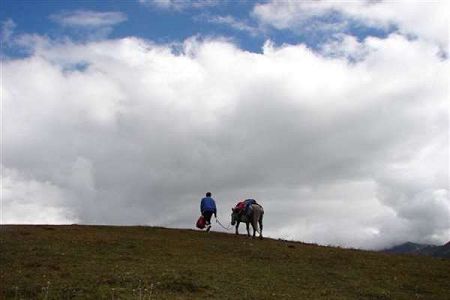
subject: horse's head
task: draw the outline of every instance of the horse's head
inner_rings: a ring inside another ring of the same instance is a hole
[[[236,208],[232,208],[231,221],[231,225],[234,226],[238,219],[238,214],[236,210],[234,209]]]

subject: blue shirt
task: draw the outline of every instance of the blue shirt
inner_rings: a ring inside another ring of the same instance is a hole
[[[200,209],[202,213],[207,211],[208,212],[213,212],[215,215],[216,213],[216,207],[214,199],[210,197],[206,197],[201,200],[201,202]]]

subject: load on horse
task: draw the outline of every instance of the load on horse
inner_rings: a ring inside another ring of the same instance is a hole
[[[263,207],[259,204],[253,199],[246,199],[246,200],[238,202],[236,206],[232,208],[231,221],[231,225],[236,225],[236,234],[239,235],[238,229],[240,222],[246,223],[247,235],[250,236],[250,231],[249,226],[251,223],[253,230],[253,236],[254,238],[257,230],[259,233],[259,238],[262,239],[263,219],[264,211]]]

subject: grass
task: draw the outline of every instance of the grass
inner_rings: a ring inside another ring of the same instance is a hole
[[[392,255],[374,252],[344,249],[268,239],[261,240],[221,233],[145,227],[79,226],[26,226],[4,225],[0,228],[1,239],[0,248],[0,298],[5,299],[409,299],[450,299],[450,260],[418,256]]]

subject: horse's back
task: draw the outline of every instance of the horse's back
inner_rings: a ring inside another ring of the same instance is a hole
[[[262,206],[258,204],[253,204],[252,206],[252,210],[253,220],[257,221],[262,218],[263,214],[264,214],[264,210]]]
[[[252,222],[252,221],[255,216],[257,220],[264,214],[264,211],[263,207],[259,204],[252,204],[251,211],[249,215],[248,216],[244,214],[240,215],[240,220],[238,221],[246,223],[247,222]]]
[[[262,215],[263,213],[264,215],[264,211],[263,207],[259,204],[252,204],[252,208],[254,212],[257,211]]]

